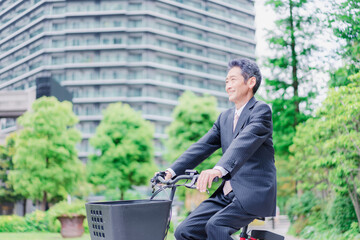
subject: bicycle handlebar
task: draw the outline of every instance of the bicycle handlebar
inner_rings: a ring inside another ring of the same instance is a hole
[[[186,170],[185,173],[185,175],[180,175],[174,178],[175,179],[166,180],[163,178],[167,175],[166,174],[165,172],[160,172],[155,175],[151,180],[152,184],[153,187],[158,184],[163,184],[167,186],[167,187],[171,187],[175,186],[176,183],[181,180],[193,180],[189,183],[183,185],[188,188],[195,189],[196,187],[195,185],[200,174],[195,170]],[[217,177],[215,178],[214,178],[213,182],[216,182],[220,179]]]

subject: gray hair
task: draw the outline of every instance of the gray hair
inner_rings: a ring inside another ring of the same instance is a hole
[[[244,79],[244,82],[247,83],[248,79],[252,77],[256,77],[256,83],[253,89],[253,93],[255,94],[259,87],[261,83],[262,78],[260,70],[258,66],[254,61],[245,58],[241,58],[239,59],[235,59],[231,60],[228,64],[228,71],[234,67],[238,67],[241,69],[242,75]]]

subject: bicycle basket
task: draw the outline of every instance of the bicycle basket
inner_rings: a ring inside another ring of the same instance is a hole
[[[165,235],[171,204],[171,200],[132,200],[130,201],[93,202],[91,202],[86,204],[86,209],[90,235],[92,240],[140,240],[144,239],[149,240],[163,240]]]

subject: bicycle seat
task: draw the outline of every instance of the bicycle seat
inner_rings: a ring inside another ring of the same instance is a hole
[[[284,236],[267,231],[261,230],[252,230],[251,233],[251,237],[255,239],[262,240],[284,240]]]

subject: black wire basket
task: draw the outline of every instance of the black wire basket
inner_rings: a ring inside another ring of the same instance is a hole
[[[133,200],[129,201],[90,202],[86,204],[87,217],[91,239],[92,240],[162,240],[164,239],[169,217],[170,210],[172,201],[168,200]]]

